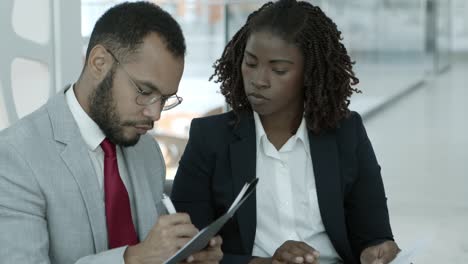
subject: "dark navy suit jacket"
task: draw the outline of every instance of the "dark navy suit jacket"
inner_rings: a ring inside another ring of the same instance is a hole
[[[359,257],[362,249],[386,240],[393,240],[389,219],[384,188],[378,163],[359,114],[352,112],[349,117],[342,120],[337,128],[319,135],[309,132],[310,147],[320,212],[327,233],[334,247],[345,263],[359,263]],[[171,196],[178,211],[189,213],[195,226],[202,228],[208,225],[219,216],[225,213],[244,184],[256,177],[256,140],[254,119],[251,113],[243,114],[238,123],[233,112],[192,120],[189,140],[178,169],[174,182]],[[220,231],[223,241],[222,249],[225,255],[224,262],[237,263],[247,263],[251,257],[256,229],[256,198],[254,193],[242,206],[233,218]]]

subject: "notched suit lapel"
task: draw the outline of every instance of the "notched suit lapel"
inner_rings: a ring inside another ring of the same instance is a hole
[[[103,198],[98,186],[96,173],[93,166],[85,143],[82,137],[66,102],[65,95],[66,89],[59,92],[57,96],[53,97],[47,105],[47,109],[50,117],[54,138],[63,150],[60,155],[77,184],[81,193],[85,207],[87,211],[96,252],[106,251],[108,247],[105,217],[105,212]]]
[[[234,139],[230,146],[230,151],[231,167],[234,186],[234,195],[237,195],[247,181],[249,182],[256,177],[256,153],[255,130],[254,121],[251,116],[243,116],[240,123],[234,129]],[[256,224],[256,193],[253,193],[249,199],[245,201],[243,205],[239,209],[236,214],[236,218],[238,222],[242,240],[242,244],[246,253],[252,251],[255,236]]]
[[[340,167],[338,152],[335,135],[331,133],[320,135],[315,135],[309,131],[310,147],[315,178],[318,199],[321,216],[327,233],[337,252],[342,256],[349,260],[354,258],[349,245],[346,227],[343,200],[341,188]]]
[[[98,187],[97,177],[90,159],[84,142],[76,141],[71,141],[65,148],[61,155],[62,159],[68,167],[77,184],[82,195],[83,200],[88,213],[88,216],[94,240],[96,252],[100,252],[108,249],[105,216],[105,209],[103,200]]]

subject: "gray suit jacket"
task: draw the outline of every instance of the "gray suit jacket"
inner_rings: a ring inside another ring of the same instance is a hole
[[[0,263],[36,264],[107,263],[121,263],[124,248],[108,250],[104,203],[98,185],[97,178],[84,141],[65,100],[64,91],[61,91],[42,107],[0,133]],[[161,200],[165,175],[165,167],[161,151],[153,138],[144,135],[135,146],[122,149],[134,195],[137,231],[140,241],[144,239],[160,214],[164,211]]]

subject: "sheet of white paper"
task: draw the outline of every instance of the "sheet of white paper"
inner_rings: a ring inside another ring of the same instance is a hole
[[[231,205],[229,209],[228,210],[228,211],[232,210],[232,208],[236,205],[237,205],[244,195],[248,188],[248,186],[249,185],[245,184],[234,201]]]
[[[422,255],[423,252],[427,250],[429,245],[433,238],[427,237],[426,238],[422,238],[414,242],[411,247],[405,248],[401,250],[397,256],[390,264],[409,264],[413,263],[415,256],[420,255]]]

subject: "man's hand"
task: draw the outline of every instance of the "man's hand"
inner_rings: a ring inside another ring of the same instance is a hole
[[[276,250],[272,258],[256,258],[251,261],[250,264],[293,264],[297,263],[298,264],[302,263],[319,264],[319,252],[307,244],[303,242],[295,241],[286,241]]]
[[[223,256],[221,249],[222,240],[220,236],[217,236],[210,240],[210,241],[209,245],[203,250],[190,256],[184,263],[211,264],[219,263],[221,260]]]
[[[192,224],[189,215],[184,213],[179,213],[175,214],[160,216],[157,222],[150,231],[145,240],[138,244],[127,248],[124,254],[124,260],[126,264],[131,264],[162,263],[174,254],[194,236],[198,233],[198,229]],[[187,260],[192,262],[194,257],[190,256]]]
[[[360,258],[362,264],[386,264],[392,261],[396,256],[400,250],[397,245],[394,241],[386,241],[382,243],[374,246],[372,246],[367,248],[362,251]]]

